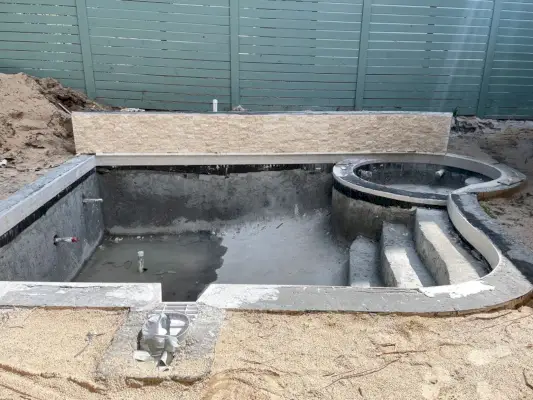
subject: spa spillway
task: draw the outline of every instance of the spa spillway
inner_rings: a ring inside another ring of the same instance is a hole
[[[0,303],[12,305],[95,306],[102,307],[119,306],[146,307],[163,302],[193,301],[223,308],[283,310],[293,311],[320,310],[432,313],[446,313],[513,304],[530,293],[529,261],[515,260],[516,248],[507,241],[495,221],[489,219],[478,204],[478,198],[501,194],[520,186],[525,176],[505,166],[453,155],[409,154],[364,155],[340,161],[337,154],[316,158],[277,157],[271,165],[265,156],[247,159],[247,164],[223,164],[216,155],[202,160],[207,164],[191,164],[180,156],[150,157],[154,164],[143,164],[143,156],[114,157],[98,156],[78,156],[3,202],[0,212],[2,224]],[[58,242],[56,238],[77,238]]]

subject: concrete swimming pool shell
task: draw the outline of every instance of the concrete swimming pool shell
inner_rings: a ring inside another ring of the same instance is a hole
[[[1,305],[121,307],[148,309],[162,302],[194,301],[222,308],[283,310],[289,311],[316,310],[421,313],[455,313],[513,305],[527,297],[533,289],[533,257],[506,238],[499,226],[480,207],[477,199],[503,194],[520,186],[526,177],[506,166],[454,155],[414,154],[393,154],[298,156],[213,156],[101,155],[76,157],[0,203],[0,301]]]

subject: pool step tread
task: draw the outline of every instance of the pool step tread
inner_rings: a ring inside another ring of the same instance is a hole
[[[350,248],[349,281],[349,285],[353,287],[383,287],[384,285],[379,270],[379,244],[372,240],[362,236],[358,236],[353,242]]]
[[[486,264],[475,258],[465,246],[463,241],[455,231],[450,221],[446,211],[417,208],[415,223],[415,241],[417,252],[439,285],[455,284],[476,279],[488,273]]]
[[[416,251],[412,233],[408,226],[401,224],[397,224],[385,222],[383,224],[381,240],[381,271],[384,282],[387,286],[405,288],[411,288],[431,286],[435,286],[435,282],[431,274],[426,268]]]

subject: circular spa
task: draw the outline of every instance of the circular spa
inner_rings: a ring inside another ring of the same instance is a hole
[[[447,207],[451,194],[474,193],[479,197],[495,195],[513,188],[521,178],[519,173],[501,164],[484,162],[471,158],[452,155],[404,154],[364,156],[342,161],[333,167],[334,185],[332,199],[332,222],[338,234],[353,242],[350,251],[350,280],[352,286],[382,286],[410,288],[456,284],[476,280],[492,272],[491,264],[467,241],[458,233],[448,214]]]

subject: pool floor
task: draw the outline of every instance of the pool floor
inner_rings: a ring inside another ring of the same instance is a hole
[[[187,232],[178,235],[107,237],[74,280],[81,282],[161,282],[164,301],[194,301],[209,283],[311,285],[346,286],[348,279],[349,243],[336,238],[331,231],[330,209],[324,209],[300,216],[278,217],[242,223],[230,223],[220,231]],[[143,251],[145,272],[139,273],[137,251]]]

